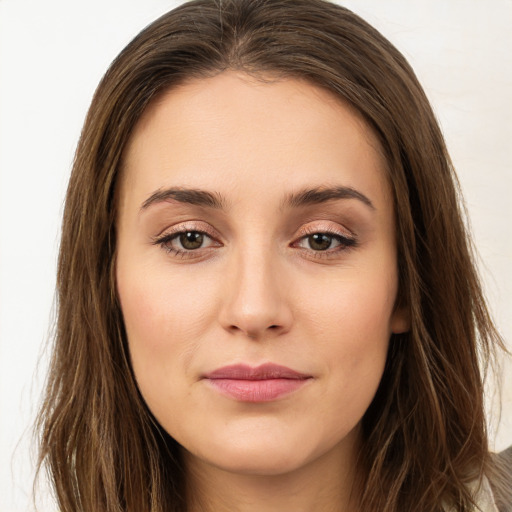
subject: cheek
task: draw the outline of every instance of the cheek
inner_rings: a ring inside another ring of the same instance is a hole
[[[325,403],[326,407],[325,415],[332,415],[337,399],[343,402],[343,417],[347,417],[347,411],[353,411],[352,418],[361,417],[372,400],[380,381],[385,365],[391,332],[390,322],[394,306],[396,288],[394,276],[383,278],[381,273],[380,279],[369,276],[366,280],[361,278],[334,283],[310,289],[308,294],[304,296],[304,317],[310,318],[308,329],[308,339],[315,340],[312,356],[323,362],[325,373],[330,375],[328,393],[332,400]]]
[[[207,306],[211,302],[205,289],[199,294],[190,292],[191,281],[172,278],[159,271],[146,268],[142,272],[140,266],[120,260],[117,271],[117,287],[127,335],[132,366],[140,389],[148,404],[152,403],[162,391],[162,383],[177,374],[176,368],[185,373],[190,367],[194,352],[201,338],[201,333],[211,314]]]
[[[396,295],[396,279],[393,273],[383,274],[361,276],[359,272],[342,279],[320,282],[313,287],[311,282],[302,293],[303,297],[301,311],[298,316],[310,318],[312,331],[322,344],[322,339],[329,343],[336,334],[349,347],[353,347],[355,352],[364,353],[363,347],[367,348],[382,339],[387,339],[391,333],[391,321]]]
[[[193,338],[194,333],[199,330],[209,312],[206,306],[209,302],[207,290],[203,288],[200,293],[194,293],[194,281],[167,275],[160,270],[140,272],[130,271],[130,267],[120,264],[117,272],[118,292],[129,341],[134,345],[143,345],[152,350],[159,351],[169,349],[170,341],[187,340]]]
[[[373,297],[363,296],[364,301],[359,303],[351,301],[356,297],[353,293],[347,303],[340,300],[339,305],[324,313],[326,322],[331,318],[336,318],[337,322],[325,339],[330,341],[330,347],[324,347],[328,353],[324,357],[330,366],[332,373],[336,376],[336,380],[343,383],[342,388],[350,387],[355,390],[355,395],[360,391],[364,393],[366,387],[373,389],[378,383],[385,363],[390,336],[388,311],[380,304],[372,302]]]
[[[117,270],[118,294],[125,325],[131,362],[138,387],[147,405],[161,423],[161,412],[166,410],[169,403],[179,404],[179,386],[170,386],[166,385],[170,377],[175,375],[178,366],[184,369],[190,366],[190,347],[184,342],[194,338],[194,331],[198,325],[197,305],[192,301],[188,301],[169,285],[168,281],[150,271],[143,272],[135,272],[128,267],[123,267],[122,261]]]

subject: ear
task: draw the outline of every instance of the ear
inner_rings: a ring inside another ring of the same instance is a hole
[[[410,331],[411,323],[409,309],[407,306],[397,306],[394,311],[391,317],[390,324],[391,332],[394,334],[400,334]]]

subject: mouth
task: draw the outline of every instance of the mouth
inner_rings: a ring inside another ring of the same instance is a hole
[[[311,375],[304,374],[283,366],[270,363],[256,367],[240,364],[223,367],[215,370],[203,376],[203,377],[211,387],[223,395],[238,401],[255,403],[260,402],[268,402],[276,400],[290,394],[306,385],[312,379]]]

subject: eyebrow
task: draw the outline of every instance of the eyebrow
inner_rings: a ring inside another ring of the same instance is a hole
[[[311,189],[307,189],[289,194],[285,199],[283,206],[297,207],[323,203],[331,200],[340,199],[355,199],[360,201],[374,211],[375,207],[370,199],[365,195],[353,188],[342,186],[337,186],[335,187],[318,187]]]
[[[166,189],[160,189],[156,191],[147,198],[142,205],[141,210],[144,210],[157,203],[173,200],[183,203],[206,207],[217,209],[224,209],[225,203],[221,195],[198,189],[174,188],[168,188]]]
[[[360,192],[350,187],[340,186],[335,187],[322,187],[310,188],[289,194],[282,203],[282,207],[289,207],[296,208],[315,204],[319,204],[333,200],[340,199],[355,199],[360,201],[374,211],[375,207],[369,198]],[[179,188],[173,187],[174,188],[159,189],[150,195],[144,202],[141,207],[141,212],[154,204],[171,200],[193,205],[206,207],[220,210],[225,209],[226,202],[221,194],[198,189]]]

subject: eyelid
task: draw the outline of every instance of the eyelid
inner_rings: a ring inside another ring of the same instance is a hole
[[[217,232],[207,223],[203,221],[189,220],[191,221],[184,221],[171,226],[168,226],[160,231],[160,232],[151,238],[154,240],[161,239],[163,236],[175,234],[188,231],[195,231],[200,232],[206,234],[212,238],[218,240],[219,237]]]
[[[357,234],[345,227],[343,227],[339,224],[331,221],[315,221],[307,224],[301,227],[297,232],[294,238],[299,238],[317,233],[323,233],[327,234],[336,235],[346,239],[357,239]]]

